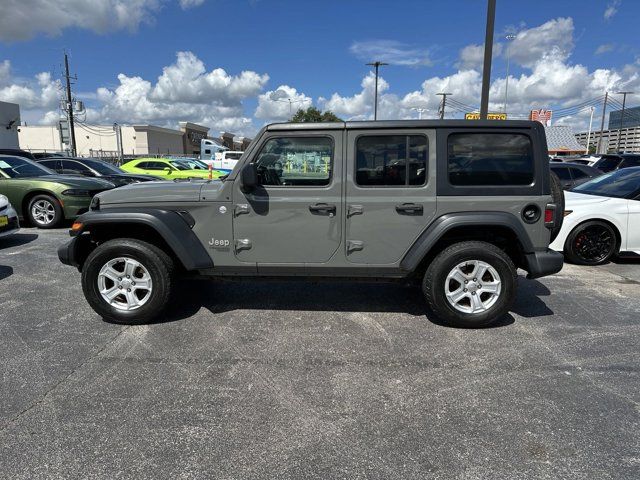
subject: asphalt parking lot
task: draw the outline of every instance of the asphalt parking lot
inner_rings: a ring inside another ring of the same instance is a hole
[[[57,262],[56,247],[67,238],[66,230],[40,231],[24,228],[21,234],[0,241],[0,357],[3,371],[0,399],[1,478],[377,478],[502,479],[559,478],[640,479],[640,262],[628,261],[597,268],[566,266],[560,274],[534,282],[521,278],[518,299],[511,315],[496,328],[460,331],[430,321],[418,290],[400,285],[285,282],[210,283],[193,281],[183,285],[180,302],[172,306],[167,322],[134,327],[105,323],[89,308],[81,293],[78,271]]]

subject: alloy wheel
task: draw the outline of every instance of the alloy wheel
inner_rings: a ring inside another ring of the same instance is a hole
[[[470,260],[458,264],[448,274],[445,281],[445,295],[448,302],[454,309],[462,313],[473,314],[484,312],[489,309],[497,302],[502,290],[502,282],[496,270],[488,263],[478,260]]]
[[[140,262],[128,257],[118,257],[108,261],[100,270],[97,281],[100,294],[105,302],[119,310],[130,311],[142,307],[151,297],[153,286],[152,279],[147,268]]]
[[[587,263],[598,263],[605,259],[611,252],[615,245],[615,237],[611,230],[603,225],[597,224],[586,227],[577,234],[573,242],[573,250],[576,256]]]
[[[33,203],[31,207],[31,213],[32,217],[38,224],[42,225],[46,225],[50,224],[54,221],[56,214],[55,207],[49,200],[41,199]]]

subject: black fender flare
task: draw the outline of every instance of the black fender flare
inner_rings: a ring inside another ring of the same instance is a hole
[[[424,230],[404,256],[400,263],[400,268],[405,271],[410,272],[414,271],[431,249],[448,231],[461,226],[499,226],[508,228],[516,235],[522,246],[525,254],[535,251],[530,238],[519,219],[507,212],[492,212],[480,211],[478,212],[463,212],[447,214],[441,216],[431,223],[429,227]]]
[[[67,247],[64,254],[68,262],[77,266],[77,262],[73,262],[73,250],[74,240],[79,240],[83,233],[91,231],[91,227],[98,226],[133,224],[145,225],[155,230],[166,243],[180,261],[187,271],[212,268],[214,263],[207,251],[193,231],[192,228],[195,223],[189,213],[161,209],[145,208],[127,209],[94,210],[77,217],[76,223],[81,224],[80,228],[71,232],[76,237],[68,244],[62,247]],[[61,257],[61,261],[65,262]]]

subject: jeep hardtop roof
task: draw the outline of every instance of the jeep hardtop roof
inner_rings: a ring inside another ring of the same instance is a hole
[[[302,123],[276,123],[266,126],[266,131],[299,130],[319,130],[362,129],[383,129],[406,128],[495,128],[529,128],[539,129],[543,128],[542,124],[536,121],[522,120],[466,120],[456,119],[448,120],[430,119],[428,120],[393,120],[371,121],[356,121],[317,123],[310,122]]]

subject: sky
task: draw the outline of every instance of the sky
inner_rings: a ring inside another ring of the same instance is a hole
[[[288,120],[290,111],[313,105],[345,119],[361,120],[373,118],[374,77],[367,63],[378,59],[390,64],[380,69],[378,119],[417,118],[421,108],[423,118],[436,118],[442,91],[450,93],[446,118],[460,118],[480,105],[486,0],[367,0],[3,0],[0,21],[0,100],[20,104],[23,123],[53,125],[60,117],[59,103],[62,95],[63,52],[68,51],[74,82],[74,96],[88,106],[80,120],[88,124],[148,124],[177,128],[179,120],[209,125],[213,137],[222,131],[251,136],[266,123]],[[603,96],[608,90],[614,108],[618,108],[623,96],[612,93],[624,90],[638,92],[627,97],[627,106],[640,106],[640,43],[636,41],[640,8],[638,0],[498,0],[490,96],[490,111],[504,111],[507,65],[509,69],[507,112],[510,118],[524,118],[532,108],[554,109],[554,124],[570,125],[578,132],[587,128],[593,107],[594,124],[599,126]]]

